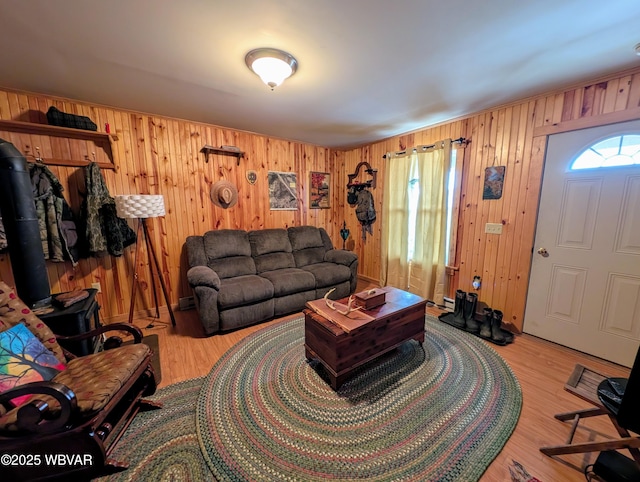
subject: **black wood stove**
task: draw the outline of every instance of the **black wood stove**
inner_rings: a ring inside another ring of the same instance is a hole
[[[33,198],[33,193],[26,158],[10,143],[0,138],[0,211],[5,229],[16,290],[21,299],[36,312],[55,334],[66,336],[82,334],[100,326],[98,312],[100,308],[96,300],[97,289],[88,289],[88,297],[66,308],[58,307],[51,303],[52,299],[40,233],[39,223]],[[77,356],[83,356],[96,352],[100,347],[100,336],[91,339],[74,342],[59,341],[62,346]]]
[[[59,307],[52,305],[54,311],[44,314],[38,315],[51,329],[57,335],[69,336],[81,334],[94,329],[100,326],[99,315],[99,311],[100,307],[95,298],[97,293],[97,289],[86,289],[90,293],[88,297],[66,308]],[[99,350],[101,340],[99,336],[94,338],[75,342],[69,342],[61,340],[59,342],[65,349],[78,356],[83,356],[94,353]]]

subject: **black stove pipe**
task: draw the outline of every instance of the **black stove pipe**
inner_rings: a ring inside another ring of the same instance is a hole
[[[34,308],[50,304],[51,297],[50,288],[31,183],[26,160],[13,144],[0,138],[0,212],[5,229],[12,269],[18,295],[29,307]]]

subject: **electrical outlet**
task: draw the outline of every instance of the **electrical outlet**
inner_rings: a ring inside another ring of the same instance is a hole
[[[101,293],[101,286],[99,282],[95,282],[91,284],[92,288],[97,290],[98,293]]]
[[[485,233],[490,234],[502,234],[502,230],[503,226],[501,223],[486,223],[485,228]]]

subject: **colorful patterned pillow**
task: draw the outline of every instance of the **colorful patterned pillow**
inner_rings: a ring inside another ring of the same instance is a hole
[[[65,369],[65,365],[32,334],[27,327],[22,324],[17,324],[10,329],[0,333],[0,393],[21,385],[28,383],[46,380],[50,380],[61,371]],[[12,403],[17,406],[29,399],[32,395],[26,395],[12,399]]]
[[[61,363],[66,363],[66,359],[63,352],[54,335],[47,325],[42,322],[26,305],[16,294],[13,289],[4,282],[0,280],[0,332],[4,331],[20,323],[26,325],[47,348],[53,352]]]

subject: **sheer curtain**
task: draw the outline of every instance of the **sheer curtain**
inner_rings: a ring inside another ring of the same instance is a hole
[[[381,267],[381,286],[389,285],[404,289],[439,303],[443,303],[445,284],[445,263],[447,208],[447,189],[451,155],[451,140],[447,139],[428,147],[420,146],[411,151],[387,154],[387,159],[382,216]]]

